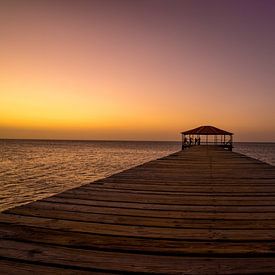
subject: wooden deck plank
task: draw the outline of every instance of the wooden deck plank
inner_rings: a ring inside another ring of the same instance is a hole
[[[258,228],[275,229],[275,220],[268,220],[259,215],[261,219],[253,219],[251,216],[250,219],[241,219],[235,220],[232,224],[232,220],[220,219],[211,220],[207,219],[187,219],[181,218],[181,219],[157,217],[144,217],[119,215],[96,213],[85,213],[77,212],[70,212],[62,210],[46,210],[42,209],[20,208],[12,210],[8,213],[19,215],[35,217],[42,217],[56,219],[74,221],[79,221],[93,223],[115,224],[122,225],[137,225],[143,224],[144,227],[155,227],[190,228],[220,229],[256,229]],[[239,214],[235,213],[236,217]]]
[[[190,185],[165,185],[153,184],[149,183],[143,184],[112,183],[113,184],[104,185],[100,187],[99,186],[95,187],[91,184],[91,185],[84,186],[81,188],[87,189],[96,190],[100,188],[106,189],[113,190],[117,190],[142,191],[162,192],[181,193],[179,192],[186,193],[228,193],[232,194],[239,193],[255,193],[256,196],[258,192],[259,193],[271,193],[275,194],[275,185],[259,184],[255,186],[248,186],[248,183],[240,185],[236,183],[235,186],[232,184],[228,186],[228,184],[218,185],[205,185],[198,185],[194,186]]]
[[[112,187],[106,187],[104,186],[100,187],[96,187],[92,186],[84,186],[80,189],[88,193],[95,191],[108,192],[132,193],[137,194],[158,194],[188,196],[243,196],[247,197],[248,196],[258,197],[259,196],[265,196],[269,197],[270,196],[275,197],[275,188],[271,189],[265,188],[259,188],[255,191],[249,189],[243,190],[239,187],[235,187],[233,190],[227,191],[217,190],[213,188],[206,190],[202,190],[199,188],[191,190],[172,188],[158,188],[158,186],[148,188],[144,187],[136,189],[136,185],[133,187],[126,188]],[[74,190],[71,191],[74,192]]]
[[[76,249],[54,246],[3,240],[0,243],[0,255],[5,254],[7,257],[30,261],[38,261],[47,264],[59,264],[74,268],[77,267],[90,269],[91,266],[97,269],[129,272],[142,272],[153,273],[157,270],[159,274],[228,274],[236,273],[236,269],[240,273],[256,274],[271,273],[275,267],[275,260],[271,258],[225,258],[189,257],[150,255],[123,253]]]
[[[208,206],[186,205],[176,205],[156,204],[144,203],[137,204],[133,202],[127,203],[117,202],[93,201],[82,200],[76,199],[68,201],[61,198],[56,198],[52,197],[51,199],[39,201],[21,207],[28,208],[57,209],[68,211],[94,213],[98,213],[98,211],[105,211],[109,214],[108,209],[111,211],[117,209],[120,215],[135,215],[135,212],[127,212],[127,210],[148,210],[145,212],[136,212],[138,217],[140,213],[150,213],[150,210],[153,213],[158,213],[162,212],[167,213],[171,213],[175,215],[174,219],[177,217],[182,218],[181,214],[189,212],[214,212],[218,214],[221,213],[251,213],[249,214],[258,213],[262,214],[267,213],[275,213],[275,207],[271,205],[263,206]],[[115,212],[109,212],[115,215]]]
[[[18,259],[15,261],[10,259],[8,260],[2,258],[2,260],[0,257],[0,266],[1,274],[10,275],[19,274],[30,275],[37,274],[50,275],[54,274],[75,275],[75,274],[84,275],[91,274],[91,271],[85,271],[77,269],[73,270],[74,269],[68,269],[63,267],[59,267],[47,265],[43,265],[34,263],[18,261]],[[97,272],[93,271],[93,274],[111,274],[113,273],[101,272]]]
[[[178,152],[163,158],[145,163],[96,182],[72,189],[42,200],[8,210],[0,214],[0,267],[7,275],[14,272],[51,274],[124,273],[128,272],[170,274],[254,274],[275,273],[275,167],[249,157],[215,147],[198,146],[185,151]]]
[[[253,253],[254,257],[257,253],[259,256],[266,255],[274,255],[275,251],[275,241],[263,241],[259,242],[251,241],[211,241],[207,240],[195,241],[175,239],[156,239],[136,237],[116,236],[112,236],[101,234],[91,234],[87,233],[71,232],[28,226],[22,226],[6,224],[1,224],[0,231],[2,239],[10,239],[28,242],[42,243],[86,249],[113,251],[127,251],[159,255],[159,254],[178,255],[228,255],[250,255]]]
[[[65,198],[71,199],[76,197],[83,200],[96,200],[107,201],[128,202],[145,203],[160,204],[160,203],[176,205],[241,205],[252,205],[256,206],[265,205],[275,205],[275,197],[269,196],[248,197],[242,196],[237,197],[237,196],[232,197],[224,196],[187,196],[157,195],[149,194],[151,195],[141,194],[122,194],[119,192],[96,192],[98,191],[91,192],[87,192],[84,190],[77,192],[73,191],[56,195],[56,197]]]
[[[141,217],[157,217],[171,219],[171,218],[178,219],[207,219],[242,220],[271,220],[275,218],[275,214],[274,207],[246,207],[238,209],[238,206],[228,208],[226,207],[220,208],[222,207],[212,206],[208,206],[208,208],[204,206],[179,206],[173,205],[177,208],[173,209],[166,205],[153,205],[152,209],[150,209],[150,204],[147,206],[132,203],[133,206],[127,207],[128,203],[125,207],[118,207],[121,203],[112,204],[108,206],[97,206],[81,204],[74,204],[70,201],[66,203],[45,203],[37,204],[43,209],[69,211],[77,213],[91,213],[102,214],[119,215]],[[25,208],[32,208],[34,209],[38,207],[30,206],[25,206]],[[11,210],[5,213],[13,212]],[[137,208],[139,206],[142,208]]]
[[[274,186],[274,179],[264,179],[260,178],[256,179],[242,179],[238,178],[234,179],[215,178],[193,179],[191,178],[187,179],[184,177],[181,179],[158,179],[150,178],[152,179],[133,178],[135,179],[127,178],[106,178],[106,181],[100,181],[99,184],[106,185],[118,183],[136,184],[139,183],[156,185],[179,186],[200,186],[204,187],[209,185],[213,186],[236,185],[243,185],[247,186],[249,185],[254,186],[269,185]]]
[[[22,225],[46,228],[77,232],[85,232],[95,234],[101,234],[123,236],[133,237],[158,238],[174,239],[207,240],[205,239],[214,240],[273,240],[275,237],[275,230],[263,227],[259,229],[228,229],[224,230],[222,229],[180,228],[172,227],[168,228],[164,227],[146,227],[142,225],[127,225],[95,223],[91,223],[79,221],[72,221],[66,220],[36,217],[8,214],[2,214],[0,217],[2,223],[9,223],[15,225]]]

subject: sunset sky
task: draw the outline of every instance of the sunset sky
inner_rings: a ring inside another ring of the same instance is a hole
[[[93,1],[47,0],[0,0],[0,138],[104,139],[147,140],[176,140],[180,138],[179,132],[202,125],[212,125],[235,133],[236,141],[275,141],[275,1],[269,0],[185,0],[103,0]]]

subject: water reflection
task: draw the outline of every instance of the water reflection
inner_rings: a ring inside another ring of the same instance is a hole
[[[42,141],[20,140],[0,140],[0,211],[13,206],[46,197],[65,190],[71,188],[105,177],[122,170],[165,155],[180,150],[180,144],[176,142],[135,142],[113,141]]]

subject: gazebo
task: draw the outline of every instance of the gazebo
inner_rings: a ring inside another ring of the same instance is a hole
[[[233,133],[217,128],[213,126],[201,126],[196,128],[182,132],[181,131],[182,137],[182,149],[189,148],[187,147],[198,145],[214,145],[222,147],[231,151],[232,151],[233,145]]]

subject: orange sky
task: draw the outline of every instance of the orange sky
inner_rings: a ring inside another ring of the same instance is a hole
[[[231,1],[235,3],[214,1],[187,1],[107,1],[25,1],[6,1],[0,2],[0,104],[0,138],[47,138],[70,139],[127,139],[150,140],[176,140],[180,138],[179,131],[210,124],[234,132],[238,141],[275,141],[274,110],[275,95],[274,86],[274,63],[275,35],[273,30],[275,13],[268,5],[268,1]]]

